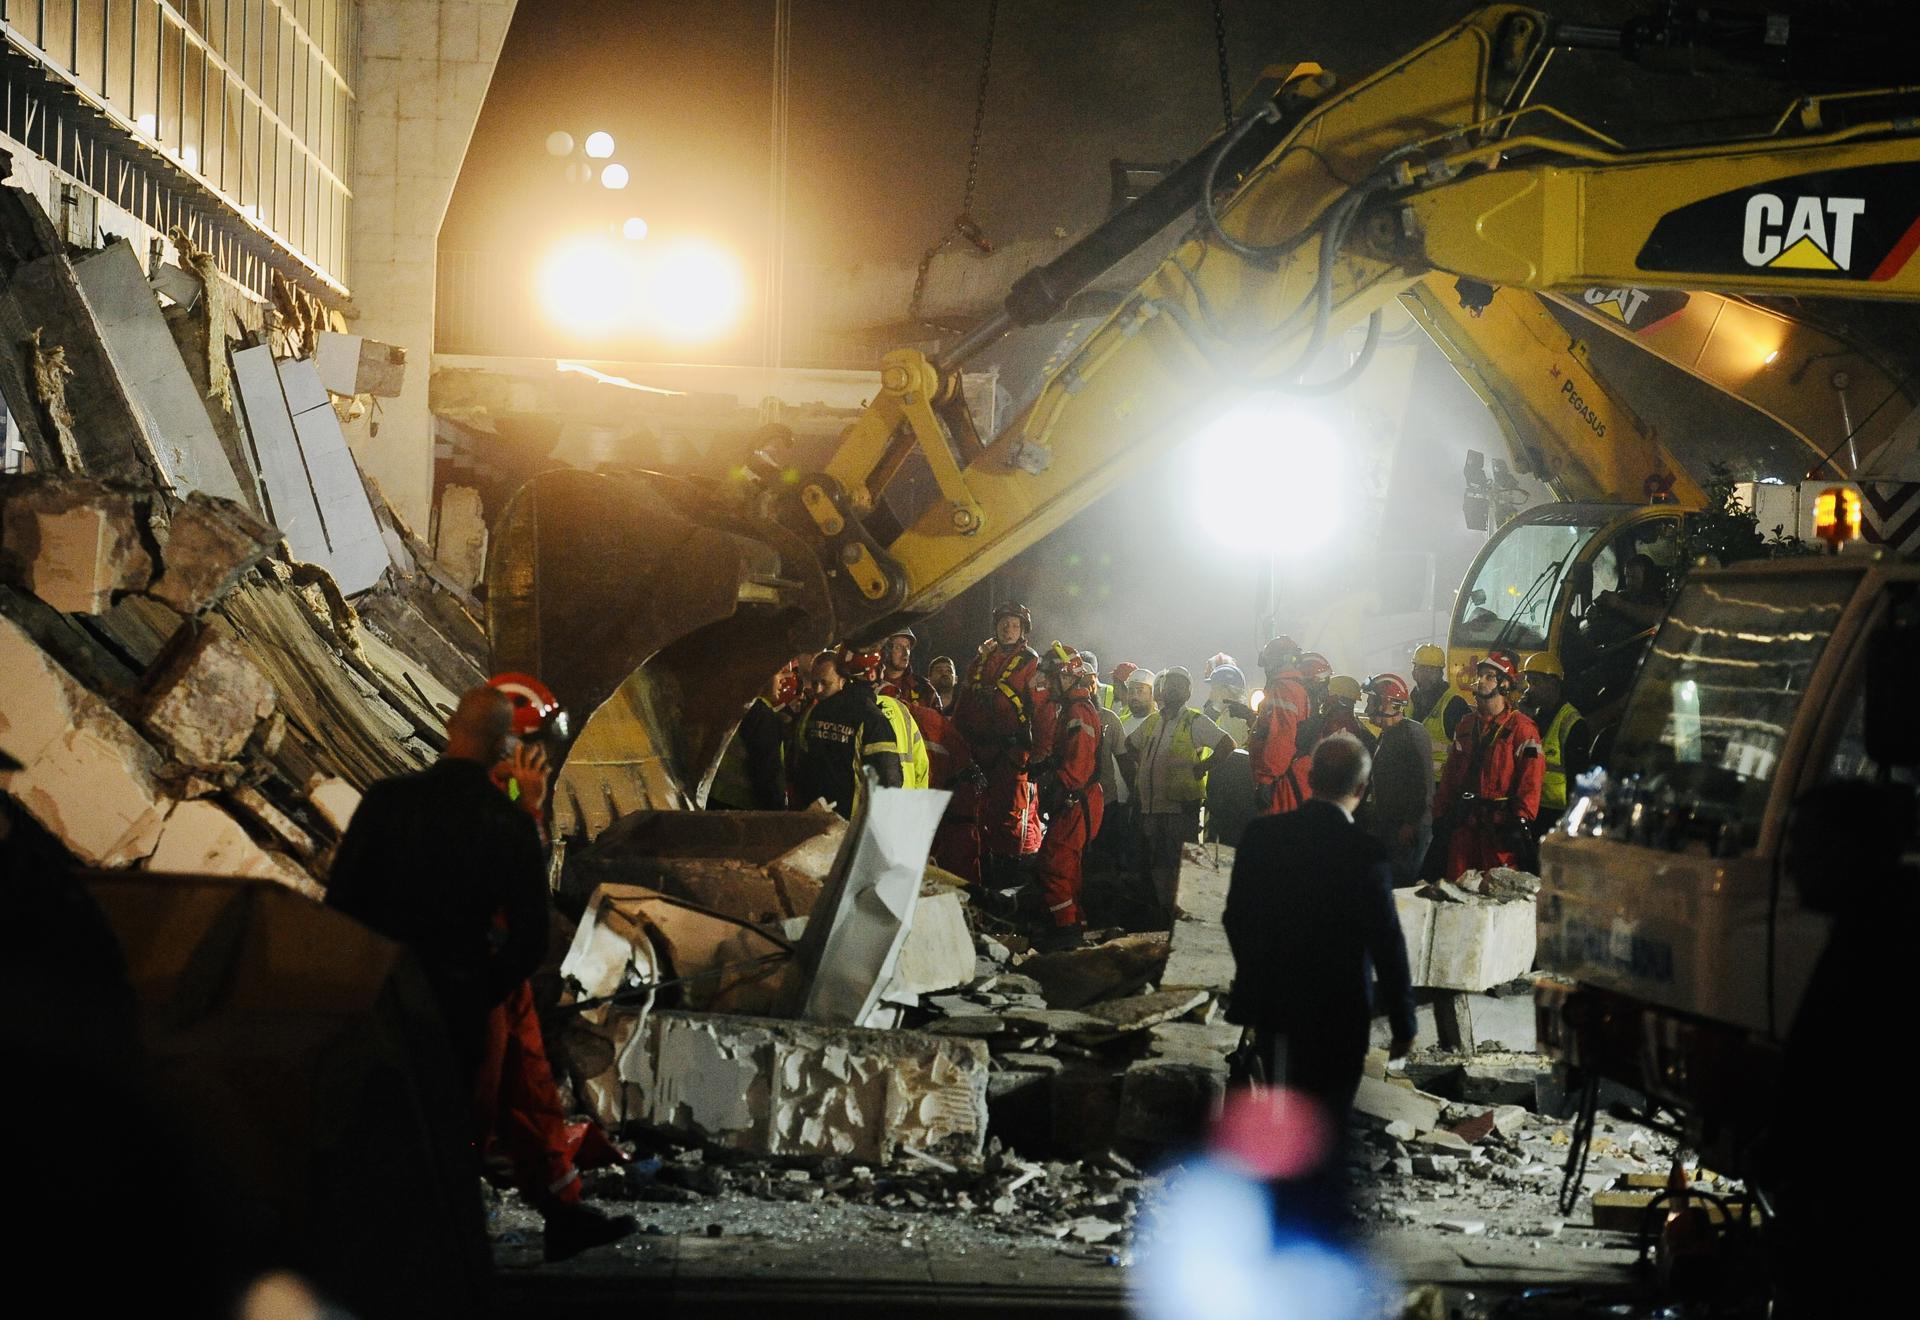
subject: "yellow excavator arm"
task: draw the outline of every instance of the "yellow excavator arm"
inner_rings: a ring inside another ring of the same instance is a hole
[[[1576,295],[1595,285],[1885,300],[1920,297],[1920,137],[1895,113],[1830,122],[1813,102],[1763,137],[1636,152],[1531,97],[1548,61],[1562,44],[1623,45],[1622,35],[1561,25],[1526,7],[1493,5],[1346,88],[1312,65],[1260,90],[1255,112],[1087,239],[1017,282],[1002,309],[935,359],[908,349],[885,355],[879,393],[823,469],[665,495],[652,478],[556,472],[525,487],[503,517],[488,575],[495,664],[539,672],[574,710],[593,710],[618,693],[617,754],[584,737],[574,756],[646,766],[637,802],[606,775],[580,791],[613,809],[696,798],[741,709],[784,657],[835,638],[869,636],[941,606],[1251,392],[1330,393],[1366,367],[1388,302],[1435,278]],[[978,436],[960,388],[960,367],[1012,327],[1050,321],[1076,292],[1167,226],[1191,218],[1192,232],[1059,367],[999,436]],[[1641,456],[1577,479],[1627,484],[1658,455]],[[1325,363],[1328,348],[1365,323],[1366,345],[1353,363]],[[653,567],[644,577],[622,573],[630,561]]]

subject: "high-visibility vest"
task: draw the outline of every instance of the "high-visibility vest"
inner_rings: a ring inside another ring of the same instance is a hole
[[[1550,724],[1542,740],[1545,767],[1541,795],[1541,809],[1543,813],[1549,811],[1564,811],[1568,802],[1568,785],[1563,756],[1563,746],[1566,735],[1582,716],[1570,702],[1563,702]]]
[[[1435,702],[1429,714],[1421,721],[1429,733],[1433,750],[1434,775],[1436,786],[1443,774],[1452,739],[1445,725],[1445,715],[1457,694],[1450,685]]]
[[[931,779],[930,758],[924,739],[905,704],[891,696],[875,693],[879,704],[895,732],[902,772],[903,788],[924,789],[929,787]]]
[[[1105,683],[1096,683],[1094,695],[1097,707],[1113,710],[1116,697],[1116,690],[1114,685]]]
[[[1192,707],[1179,711],[1179,722],[1172,735],[1169,763],[1173,768],[1172,782],[1166,786],[1169,796],[1178,803],[1198,803],[1205,800],[1206,776],[1193,776],[1185,768],[1212,756],[1212,747],[1196,750],[1192,734],[1192,721],[1202,713]],[[1157,709],[1143,721],[1142,747],[1151,749],[1161,725],[1163,712]],[[1145,768],[1145,761],[1136,772],[1136,785]]]

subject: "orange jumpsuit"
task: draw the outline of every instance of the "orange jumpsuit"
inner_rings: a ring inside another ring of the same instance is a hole
[[[1255,797],[1263,816],[1294,810],[1307,797],[1303,775],[1295,770],[1294,763],[1304,749],[1298,746],[1300,727],[1311,715],[1312,702],[1300,672],[1289,668],[1271,679],[1249,735],[1249,752]]]
[[[1011,648],[995,645],[983,651],[971,665],[965,682],[957,695],[954,719],[985,777],[980,814],[981,844],[989,859],[1015,858],[1033,853],[1039,847],[1039,819],[1027,768],[1037,737],[1044,732],[1033,689],[1038,670],[1038,654],[1023,643]]]
[[[1077,689],[1060,703],[1052,721],[1054,736],[1051,752],[1044,764],[1039,790],[1039,800],[1050,819],[1038,852],[1037,869],[1043,899],[1056,926],[1078,926],[1084,922],[1077,900],[1083,884],[1082,862],[1085,848],[1099,832],[1105,802],[1099,778],[1102,723],[1087,689]]]
[[[1539,730],[1530,717],[1511,704],[1499,715],[1490,717],[1477,709],[1462,718],[1456,730],[1434,800],[1435,830],[1449,829],[1446,879],[1455,879],[1468,870],[1513,865],[1519,856],[1518,837],[1538,814],[1545,766]]]

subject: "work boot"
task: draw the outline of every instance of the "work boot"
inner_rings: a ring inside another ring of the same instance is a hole
[[[1056,925],[1044,929],[1034,937],[1033,944],[1036,952],[1047,953],[1068,951],[1083,948],[1085,935],[1084,924],[1076,922],[1066,925]]]
[[[549,1262],[566,1260],[588,1249],[620,1240],[636,1231],[638,1223],[632,1215],[609,1216],[594,1208],[576,1203],[553,1206],[546,1211],[543,1250],[544,1259]]]

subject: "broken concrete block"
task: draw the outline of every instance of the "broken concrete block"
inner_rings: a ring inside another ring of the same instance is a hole
[[[436,511],[434,555],[460,587],[470,589],[484,579],[489,531],[480,491],[474,487],[452,484],[443,488]]]
[[[963,985],[973,979],[975,953],[960,897],[949,890],[919,895],[905,940],[901,947],[887,994],[924,994]]]
[[[1526,1127],[1529,1112],[1521,1105],[1509,1104],[1495,1107],[1491,1112],[1495,1129],[1504,1137],[1514,1137]]]
[[[269,868],[266,853],[234,817],[217,805],[205,800],[194,800],[178,804],[167,817],[153,852],[146,861],[146,869],[169,873],[228,876],[253,876],[265,874]]]
[[[320,331],[316,337],[316,363],[321,381],[329,392],[342,395],[370,394],[379,397],[398,397],[403,387],[407,353],[402,347],[357,335]]]
[[[657,980],[656,967],[670,967],[676,977],[687,978],[679,987],[680,1002],[693,1009],[755,1014],[773,1012],[791,985],[794,966],[786,945],[747,923],[700,910],[687,903],[639,886],[607,886],[595,892],[575,933],[574,950],[596,947],[626,952],[616,959],[622,968],[630,964],[642,980]],[[588,998],[598,994],[573,967],[573,952],[561,971],[581,983]]]
[[[343,779],[316,776],[306,787],[306,800],[338,834],[344,834],[349,823],[361,800],[361,793],[352,785]]]
[[[1459,1156],[1441,1155],[1418,1155],[1412,1157],[1412,1169],[1415,1174],[1424,1177],[1449,1180],[1457,1176],[1461,1162]]]
[[[0,567],[7,577],[53,608],[66,613],[100,614],[111,608],[118,594],[145,589],[156,567],[144,540],[143,514],[133,493],[83,478],[17,477],[7,479],[0,493],[4,501],[4,528],[0,540]]]
[[[639,885],[692,901],[739,920],[769,923],[810,914],[844,838],[846,822],[830,811],[780,812],[669,811],[630,812],[599,834],[589,848],[569,856],[563,890],[585,897],[602,884]]]
[[[975,1041],[910,1032],[826,1027],[799,1022],[667,1012],[651,1015],[641,1029],[645,1037],[622,1058],[620,1076],[634,1085],[641,1101],[636,1120],[736,1150],[787,1156],[837,1156],[879,1163],[892,1161],[907,1147],[935,1156],[970,1159],[982,1151],[986,1128],[987,1050]]]
[[[1123,1077],[1116,1129],[1119,1136],[1160,1145],[1183,1144],[1201,1137],[1219,1110],[1225,1094],[1228,1071],[1224,1058],[1209,1061],[1149,1059],[1132,1062]]]
[[[1486,1221],[1465,1219],[1442,1219],[1434,1222],[1434,1227],[1443,1232],[1464,1235],[1483,1235],[1487,1228]]]
[[[232,500],[219,499],[196,491],[173,509],[162,536],[155,530],[161,545],[162,571],[147,592],[186,616],[197,614],[220,602],[281,539],[281,533]]]
[[[155,663],[155,675],[148,687],[144,725],[169,743],[179,760],[196,767],[214,767],[236,758],[259,723],[271,714],[276,700],[272,685],[234,637],[230,625],[217,618],[201,626],[187,629]]]
[[[1477,897],[1456,888],[1441,901],[1424,896],[1431,888],[1395,891],[1395,902],[1407,948],[1413,983],[1418,986],[1479,993],[1528,973],[1534,961],[1537,931],[1535,905],[1531,900],[1500,900]]]
[[[0,774],[0,787],[87,864],[102,867],[125,866],[151,853],[171,804],[159,789],[160,758],[153,748],[104,703],[59,667],[13,622],[0,617],[0,674],[7,676],[0,697],[0,747],[24,765],[21,770]]]
[[[1211,999],[1210,991],[1202,989],[1174,989],[1153,992],[1090,1004],[1083,1009],[1084,1014],[1109,1027],[1114,1035],[1143,1031],[1185,1016]]]
[[[1464,1154],[1472,1150],[1472,1141],[1445,1128],[1419,1133],[1410,1144],[1449,1153]]]
[[[1408,1122],[1419,1132],[1432,1131],[1438,1124],[1444,1102],[1416,1090],[1363,1075],[1355,1095],[1354,1112],[1382,1125],[1398,1120]]]
[[[1018,972],[1038,982],[1048,1003],[1055,1008],[1074,1009],[1104,999],[1119,998],[1157,980],[1172,948],[1165,934],[1142,934],[1125,936],[1081,949],[1037,955],[1019,964]]]

